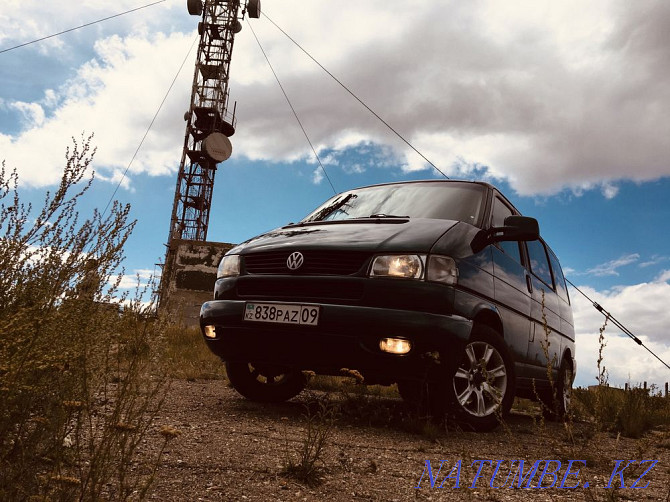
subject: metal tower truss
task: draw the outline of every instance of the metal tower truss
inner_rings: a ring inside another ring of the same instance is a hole
[[[228,91],[229,71],[235,34],[241,30],[240,15],[240,0],[188,0],[189,13],[203,16],[197,27],[200,35],[189,110],[184,117],[187,123],[183,151],[177,181],[171,219],[169,240],[182,239],[206,241],[215,174],[218,163],[222,162],[230,156],[232,149],[229,139],[234,133],[236,122],[234,105],[232,113],[228,113]]]

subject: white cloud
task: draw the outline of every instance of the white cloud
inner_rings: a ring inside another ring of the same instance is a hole
[[[121,279],[118,286],[119,289],[133,289],[138,287],[138,284],[141,288],[141,283],[138,283],[137,277],[129,275],[123,275]],[[117,278],[112,278],[109,282],[110,285],[115,284]]]
[[[34,186],[50,185],[60,179],[64,149],[70,142],[70,137],[95,132],[94,144],[97,148],[96,167],[102,166],[101,179],[118,182],[130,162],[183,58],[191,45],[194,36],[176,33],[169,36],[160,34],[147,38],[133,35],[122,39],[115,36],[96,42],[97,59],[88,62],[79,68],[77,74],[57,90],[47,92],[44,103],[59,103],[46,117],[39,103],[11,103],[10,106],[21,110],[27,119],[31,119],[30,125],[15,137],[0,134],[0,150],[8,166],[17,167],[22,181]],[[175,86],[175,92],[160,113],[163,120],[156,121],[129,173],[167,174],[176,171],[181,154],[181,146],[183,139],[183,111],[188,105],[188,83],[192,76],[190,68],[183,73]],[[160,54],[175,54],[178,58],[161,58]]]
[[[578,190],[599,188],[607,199],[617,195],[616,180],[627,178],[646,180],[670,175],[670,116],[665,112],[670,98],[666,61],[670,54],[670,3],[588,2],[482,2],[371,0],[345,10],[335,1],[266,0],[263,10],[447,174],[467,174],[475,166],[489,166],[489,176],[508,179],[519,193],[550,193],[567,186]],[[183,3],[175,0],[63,38],[66,50],[90,42],[90,35],[101,29],[95,59],[82,64],[64,86],[47,92],[41,102],[23,104],[28,109],[47,108],[45,118],[33,117],[31,126],[14,136],[0,134],[0,150],[11,165],[32,167],[22,178],[33,184],[52,184],[68,138],[83,131],[95,132],[99,150],[96,164],[113,170],[125,168],[190,42],[197,19],[186,14]],[[405,170],[425,169],[427,163],[365,110],[263,17],[251,21],[313,143],[321,149],[338,150],[373,143],[383,146]],[[237,100],[238,129],[233,141],[235,156],[267,161],[292,161],[312,155],[246,23],[236,39],[231,70],[231,100]],[[12,41],[62,29],[63,18],[75,24],[137,6],[130,0],[105,5],[91,1],[75,4],[11,0],[0,18],[0,26],[16,26]],[[176,170],[183,138],[182,114],[188,105],[193,54],[137,160],[133,173],[167,174]],[[69,57],[69,51],[46,45],[47,50]],[[34,151],[41,151],[39,167],[34,168]],[[166,36],[156,32],[157,28],[174,31]],[[109,36],[113,28],[125,36]]]
[[[609,329],[605,329],[606,345],[603,351],[603,367],[607,370],[608,380],[611,386],[623,387],[627,382],[636,387],[646,381],[649,385],[654,384],[658,387],[663,387],[664,383],[670,380],[670,371],[643,348],[627,337],[608,333]],[[599,347],[598,342],[598,331],[586,334],[581,333],[576,336],[578,367],[576,386],[583,386],[596,385],[598,372],[597,361]],[[670,347],[643,339],[644,343],[666,362],[670,361]]]
[[[666,256],[654,255],[651,258],[645,261],[640,263],[638,266],[642,268],[645,268],[651,266],[660,264],[669,260],[670,260],[670,257]]]
[[[39,103],[27,103],[16,101],[9,104],[9,108],[17,110],[22,115],[23,119],[27,124],[39,127],[43,125],[45,120],[45,113],[42,107]]]
[[[587,270],[586,274],[597,276],[619,276],[617,269],[636,262],[640,257],[640,255],[636,253],[632,253],[596,266]]]
[[[564,186],[600,187],[607,198],[618,193],[612,179],[627,178],[647,179],[670,174],[669,153],[670,118],[664,111],[670,96],[667,86],[660,85],[665,66],[660,63],[670,50],[662,26],[670,17],[670,6],[660,3],[630,6],[605,2],[589,3],[487,2],[471,3],[441,2],[412,5],[412,15],[380,19],[375,12],[391,10],[387,2],[369,2],[357,13],[358,21],[350,24],[351,12],[340,12],[327,2],[300,4],[288,1],[287,8],[267,7],[278,22],[362,98],[448,173],[456,160],[489,165],[494,176],[504,176],[522,193],[554,191]],[[286,87],[314,142],[332,145],[344,131],[392,146],[410,170],[425,168],[425,162],[371,117],[345,93],[278,35],[259,22],[257,29]],[[247,115],[243,123],[265,144],[246,144],[241,136],[241,151],[255,158],[275,159],[308,152],[300,139],[272,126],[287,117],[287,107],[271,89],[276,85],[250,50],[245,62],[254,61],[254,82],[236,90]],[[332,36],[334,26],[347,26],[345,37],[340,29]],[[246,50],[250,41],[240,36],[241,46]]]
[[[615,288],[609,291],[599,292],[588,286],[578,286],[582,291],[594,301],[601,305],[648,347],[666,362],[670,364],[670,340],[667,335],[667,327],[670,323],[670,312],[667,308],[667,300],[670,296],[670,273],[663,273],[653,282]],[[622,386],[626,381],[636,384],[646,381],[650,383],[662,384],[670,379],[670,371],[648,352],[623,333],[610,321],[605,331],[607,345],[604,350],[604,364],[609,372],[609,379],[612,384]],[[592,385],[596,383],[598,350],[598,331],[604,321],[605,317],[577,292],[571,289],[576,334],[576,349],[578,365],[578,385]]]
[[[324,178],[324,176],[321,167],[318,167],[313,171],[312,176],[312,183],[316,184],[320,184]]]
[[[616,186],[612,184],[605,182],[601,187],[602,192],[604,197],[607,199],[613,199],[617,195],[619,191],[619,187]]]
[[[352,164],[346,164],[342,166],[343,169],[346,173],[351,174],[360,174],[364,172],[366,170],[364,166],[359,163],[354,163]]]
[[[147,283],[153,277],[155,273],[159,273],[161,272],[148,269],[136,269],[133,274],[126,274],[122,276],[118,286],[119,289],[134,289],[138,287],[143,288]],[[110,285],[115,283],[117,279],[116,277],[110,277]],[[155,276],[156,280],[159,276],[159,275]]]
[[[57,0],[46,2],[38,0],[3,0],[3,7],[0,13],[0,48],[7,48],[35,40],[134,9],[142,5],[135,0],[117,0],[113,2],[101,2],[97,0],[84,0],[76,2]],[[30,45],[30,50],[36,50],[43,54],[64,54],[73,46],[90,41],[88,37],[102,34],[109,30],[134,29],[150,26],[154,27],[165,23],[165,19],[173,10],[185,11],[185,4],[178,0],[168,0],[167,2],[143,9],[65,34],[67,35],[47,39]],[[180,17],[187,19],[188,15]]]

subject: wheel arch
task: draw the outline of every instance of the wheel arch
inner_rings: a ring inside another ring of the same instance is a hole
[[[504,330],[502,321],[499,312],[493,306],[485,306],[481,305],[473,318],[473,330],[478,326],[486,326],[494,330],[504,339]]]
[[[570,368],[574,370],[573,357],[570,347],[566,347],[563,351],[561,359],[561,365],[565,360],[570,366]]]
[[[561,366],[565,362],[569,367],[572,373],[573,383],[576,376],[576,372],[577,370],[576,365],[576,361],[573,353],[570,347],[566,347],[563,351],[561,361]]]

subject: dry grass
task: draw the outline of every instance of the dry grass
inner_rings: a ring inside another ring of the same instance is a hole
[[[663,397],[660,393],[648,392],[640,387],[633,388],[628,391],[604,386],[599,386],[592,390],[582,389],[576,389],[572,392],[575,399],[574,413],[579,419],[591,421],[597,429],[621,434],[626,437],[635,438],[640,438],[647,432],[657,427],[670,426],[670,398]]]
[[[173,325],[166,329],[167,346],[164,355],[165,368],[170,377],[187,380],[206,379],[221,379],[225,378],[224,366],[221,360],[208,349],[198,328],[188,328]]]
[[[297,450],[291,451],[289,447],[286,432],[284,430],[285,444],[284,452],[285,456],[284,467],[282,471],[285,476],[295,479],[309,486],[319,485],[324,452],[328,446],[328,441],[333,433],[339,408],[327,394],[322,397],[311,396],[305,403],[305,423],[304,434]]]
[[[608,373],[604,363],[603,352],[606,345],[605,331],[609,320],[606,316],[603,324],[599,330],[599,356],[597,362],[597,387],[590,389],[573,389],[573,416],[578,419],[591,422],[595,430],[613,432],[631,438],[640,438],[646,433],[654,428],[670,426],[670,398],[664,397],[654,386],[648,391],[638,386],[627,390],[608,387]]]

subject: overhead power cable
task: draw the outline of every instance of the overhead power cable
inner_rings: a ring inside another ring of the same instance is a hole
[[[196,43],[199,38],[199,34],[195,38],[175,75],[160,104],[153,117],[133,155],[120,180],[110,198],[102,214],[104,216],[120,187],[145,140],[174,85]]]
[[[352,91],[346,85],[327,69],[294,39],[289,35],[279,26],[264,12],[263,17],[267,19],[294,44],[345,90],[364,107],[398,137],[414,151],[425,160],[428,164],[445,178],[448,179],[450,178],[426,157],[413,145],[385,120]]]
[[[258,38],[249,20],[247,18],[247,22],[259,47],[265,58],[280,88],[299,125],[312,150],[315,157],[321,169],[328,181],[334,193],[338,194],[320,159],[303,125],[285,90],[282,84]]]
[[[568,279],[566,277],[566,281],[591,303],[595,309],[596,309],[608,319],[624,333],[639,345],[646,349],[651,354],[663,364],[666,368],[670,369],[670,366],[649,348],[627,328],[599,304],[587,296],[584,292]]]
[[[158,0],[158,1],[136,8],[117,14],[94,21],[72,28],[53,34],[21,44],[5,49],[0,50],[0,54],[6,52],[22,47],[48,39],[89,26],[111,19],[118,17],[143,9],[167,1],[165,0]]]

